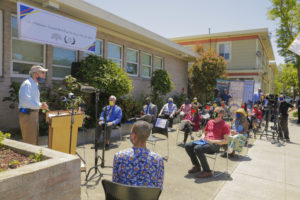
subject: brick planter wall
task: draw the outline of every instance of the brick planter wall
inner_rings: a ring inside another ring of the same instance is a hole
[[[19,168],[6,171],[0,173],[0,199],[3,200],[22,199],[39,200],[48,200],[52,199],[61,200],[80,200],[81,188],[80,190],[81,181],[80,160],[78,157],[49,149],[16,141],[6,139],[2,143],[7,147],[25,155],[28,155],[40,152],[42,148],[43,156],[47,157],[47,160],[23,166]]]

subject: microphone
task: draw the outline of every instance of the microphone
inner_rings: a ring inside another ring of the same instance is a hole
[[[96,89],[94,87],[90,86],[81,86],[80,91],[84,93],[92,93],[96,92]]]

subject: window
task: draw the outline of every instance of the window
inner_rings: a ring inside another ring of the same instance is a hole
[[[53,76],[54,80],[56,78],[61,79],[65,77],[66,76],[71,74],[71,68],[72,62],[76,62],[76,51],[72,50],[65,49],[56,47],[53,47],[52,68],[53,72]]]
[[[96,40],[95,49],[95,55],[101,56],[102,58],[103,54],[103,41],[98,39]],[[89,53],[84,52],[84,57],[86,57],[90,54]]]
[[[154,59],[154,70],[158,69],[162,69],[163,67],[163,59],[161,57],[155,56]]]
[[[3,52],[3,17],[2,10],[0,10],[0,76],[2,76],[3,64],[2,58]]]
[[[151,77],[152,69],[152,57],[151,55],[146,53],[142,53],[142,77],[146,78],[150,78]]]
[[[108,59],[115,63],[118,67],[122,68],[122,46],[112,43],[109,42],[108,45]]]
[[[18,32],[17,19],[14,15],[11,19],[12,37],[12,75],[15,76],[19,76],[21,77],[28,76],[29,71],[33,64],[34,65],[44,65],[44,45],[36,43],[26,41],[18,39]]]
[[[127,48],[126,57],[126,71],[129,75],[138,76],[138,60],[139,54],[137,50]]]
[[[228,61],[229,60],[231,59],[231,54],[230,56],[231,50],[231,43],[219,43],[218,46],[218,52],[219,56],[225,57],[223,58]]]

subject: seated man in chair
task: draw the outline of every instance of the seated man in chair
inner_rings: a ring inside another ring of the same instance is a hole
[[[146,148],[146,142],[150,134],[152,127],[152,125],[147,122],[143,121],[137,121],[133,126],[131,131],[130,140],[134,146],[123,151],[116,153],[114,157],[113,168],[113,182],[119,183],[127,185],[137,186],[152,187],[157,187],[162,188],[163,184],[164,172],[164,165],[163,158],[157,154]]]
[[[168,125],[169,127],[168,131],[169,130],[170,132],[173,125],[173,119],[174,119],[176,114],[177,108],[176,104],[173,103],[173,98],[169,97],[171,98],[168,98],[168,103],[165,104],[162,108],[159,114],[159,117],[166,119],[168,119],[169,123]]]
[[[156,105],[151,103],[151,101],[150,97],[148,97],[144,100],[146,100],[146,105],[143,106],[143,109],[141,113],[141,117],[140,120],[142,120],[146,121],[150,123],[154,123],[157,117],[157,107]]]
[[[205,153],[211,154],[215,153],[219,151],[220,145],[228,144],[228,136],[230,133],[230,128],[228,124],[226,124],[222,117],[223,117],[224,113],[224,109],[221,107],[216,107],[213,115],[214,119],[208,121],[204,131],[205,131],[205,135],[202,140],[198,141],[191,142],[185,145],[186,151],[190,158],[194,167],[187,171],[189,174],[193,173],[202,172],[198,174],[197,173],[196,177],[201,178],[211,177],[213,175],[210,169],[206,158]],[[203,170],[201,172],[201,166]],[[200,164],[199,162],[200,159]]]

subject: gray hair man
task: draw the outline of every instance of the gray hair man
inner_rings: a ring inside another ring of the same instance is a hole
[[[22,134],[23,143],[24,142],[37,145],[38,144],[39,128],[39,109],[47,109],[48,107],[47,102],[40,102],[40,94],[38,84],[45,80],[45,74],[48,70],[39,65],[35,65],[31,67],[29,72],[30,78],[26,79],[21,85],[19,92],[19,121]]]

